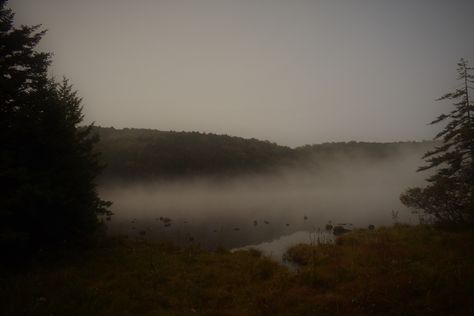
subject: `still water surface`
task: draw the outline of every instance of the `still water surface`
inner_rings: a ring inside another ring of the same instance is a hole
[[[169,241],[180,245],[197,244],[206,249],[226,248],[231,249],[252,245],[263,250],[267,254],[279,257],[287,247],[300,242],[309,242],[309,232],[323,230],[328,221],[334,224],[352,224],[348,227],[364,228],[371,224],[376,226],[393,224],[392,211],[398,212],[399,216],[396,220],[406,222],[415,221],[399,201],[399,195],[406,187],[419,184],[422,178],[413,171],[417,163],[412,162],[413,168],[408,168],[398,160],[394,162],[368,166],[352,164],[350,168],[345,169],[340,166],[333,170],[326,168],[324,173],[313,174],[305,172],[293,172],[270,177],[249,177],[217,182],[203,179],[145,184],[108,185],[101,188],[102,198],[113,200],[114,204],[112,209],[115,214],[108,223],[109,233],[126,235],[130,238],[143,238],[154,241]]]

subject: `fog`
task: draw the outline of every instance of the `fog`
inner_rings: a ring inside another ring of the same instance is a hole
[[[417,219],[399,201],[399,195],[406,187],[421,185],[426,175],[414,172],[422,163],[419,150],[394,153],[389,159],[368,159],[362,155],[352,159],[341,157],[324,163],[317,168],[296,168],[275,170],[272,174],[236,177],[226,180],[204,179],[183,179],[164,182],[133,184],[111,184],[101,187],[101,196],[114,202],[112,209],[115,214],[109,223],[109,234],[124,234],[132,238],[138,237],[154,240],[167,240],[180,244],[197,243],[206,248],[224,247],[228,248],[239,247],[271,240],[300,231],[313,231],[324,227],[330,220],[333,224],[344,223],[350,228],[365,228],[370,224],[379,225],[392,225],[395,221],[415,223]],[[161,218],[165,217],[171,220],[167,227]],[[392,211],[398,212],[398,219],[392,218]]]

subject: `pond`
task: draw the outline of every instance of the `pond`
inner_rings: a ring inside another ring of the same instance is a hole
[[[332,243],[335,241],[335,236],[329,231],[318,229],[314,229],[311,231],[300,231],[287,235],[282,236],[277,239],[253,245],[248,245],[243,247],[231,249],[232,251],[256,249],[262,252],[262,254],[291,268],[296,267],[292,264],[284,260],[284,255],[290,247],[303,243],[311,244]]]
[[[308,242],[308,232],[323,229],[328,222],[335,224],[346,224],[354,228],[365,228],[369,225],[392,225],[394,221],[415,222],[409,211],[402,206],[399,200],[399,195],[406,187],[420,184],[424,178],[413,171],[419,160],[411,163],[412,169],[398,159],[390,163],[365,165],[353,164],[349,167],[325,168],[323,172],[313,173],[306,170],[281,172],[265,176],[250,176],[224,180],[196,179],[184,179],[177,181],[134,184],[113,184],[103,185],[100,189],[101,196],[114,202],[112,210],[115,214],[108,223],[108,233],[126,235],[130,238],[142,238],[153,241],[169,241],[180,245],[197,244],[206,249],[226,248],[230,249],[260,244],[265,249],[264,242],[280,240],[271,252],[280,253],[279,247],[289,242]],[[393,213],[398,214],[396,218],[392,217]]]

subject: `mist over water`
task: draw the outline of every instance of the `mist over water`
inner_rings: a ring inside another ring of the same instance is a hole
[[[377,225],[393,225],[392,210],[399,212],[399,222],[416,222],[416,218],[399,201],[399,194],[408,187],[421,185],[427,175],[414,172],[422,164],[420,151],[405,151],[395,153],[387,159],[368,159],[362,155],[351,159],[342,157],[328,161],[314,168],[302,168],[280,169],[266,175],[234,177],[227,180],[204,179],[182,179],[173,181],[103,185],[100,189],[103,198],[113,201],[112,209],[115,214],[108,224],[110,234],[125,234],[131,238],[140,237],[156,241],[170,241],[181,245],[193,243],[212,249],[219,247],[232,248],[258,244],[303,231],[313,231],[318,228],[323,228],[330,220],[333,224],[344,223],[356,228],[364,228],[371,224]],[[165,217],[171,220],[167,227],[161,218]]]

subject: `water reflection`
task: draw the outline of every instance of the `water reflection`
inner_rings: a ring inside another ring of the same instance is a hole
[[[278,239],[282,236],[294,236],[288,239],[293,240],[317,228],[325,229],[327,225],[336,227],[340,223],[366,228],[371,224],[377,226],[393,224],[392,212],[400,210],[398,221],[405,222],[416,221],[399,201],[399,195],[406,187],[418,185],[424,181],[422,176],[413,171],[419,163],[419,158],[411,156],[394,156],[392,160],[375,163],[359,161],[329,165],[318,171],[304,170],[287,170],[264,176],[251,176],[228,179],[224,181],[214,181],[210,179],[185,179],[158,183],[124,184],[110,183],[100,188],[101,197],[114,202],[112,210],[115,214],[110,221],[106,221],[111,234],[124,234],[132,238],[144,238],[154,241],[170,241],[180,245],[197,244],[208,249],[224,248],[229,249],[258,244]]]
[[[255,249],[259,250],[265,255],[290,267],[294,267],[290,263],[284,260],[284,255],[287,249],[301,243],[315,244],[322,243],[334,243],[334,236],[331,232],[313,229],[312,231],[300,231],[266,242],[232,249],[232,251]]]

